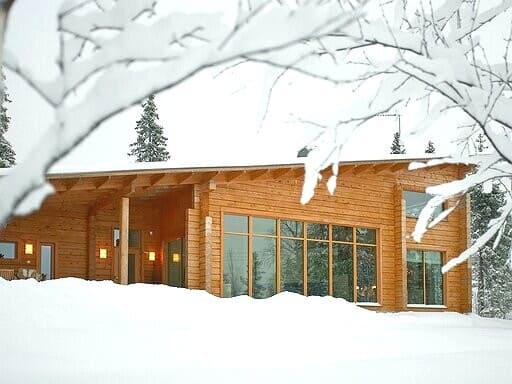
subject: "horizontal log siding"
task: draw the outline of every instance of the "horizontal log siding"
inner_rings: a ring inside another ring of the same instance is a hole
[[[63,277],[72,277],[87,278],[88,272],[87,239],[87,221],[88,209],[86,205],[63,204],[54,204],[50,201],[46,201],[37,214],[13,219],[5,229],[0,230],[0,241],[16,241],[18,246],[17,250],[18,258],[14,260],[8,260],[0,259],[0,268],[22,268],[39,269],[40,243],[54,243],[54,258],[55,266],[54,273],[56,278]],[[24,242],[34,243],[34,254],[30,256],[24,256]]]
[[[306,205],[299,204],[303,180],[280,180],[260,182],[237,182],[219,185],[207,194],[209,204],[203,203],[208,208],[201,211],[202,219],[207,215],[212,217],[212,243],[211,270],[206,274],[211,280],[205,284],[211,287],[211,292],[220,296],[222,283],[221,224],[222,213],[227,212],[295,219],[304,221],[374,227],[379,229],[380,239],[379,244],[380,256],[378,274],[379,288],[378,292],[382,310],[397,310],[404,309],[406,301],[406,272],[405,247],[437,249],[445,252],[447,260],[456,256],[463,250],[461,236],[466,236],[460,225],[465,219],[464,209],[457,209],[450,217],[428,232],[421,244],[415,244],[410,236],[416,219],[404,218],[404,208],[400,208],[402,190],[411,190],[424,191],[425,187],[456,179],[460,173],[457,165],[441,169],[410,171],[401,171],[393,174],[385,173],[377,175],[367,171],[355,176],[348,168],[342,168],[335,195],[329,196],[324,184],[318,186],[312,200]],[[464,311],[468,305],[467,294],[463,293],[468,283],[467,266],[463,265],[447,275],[445,289],[446,303],[449,310]],[[405,243],[398,236],[406,236]],[[450,201],[448,205],[454,205],[455,201]]]

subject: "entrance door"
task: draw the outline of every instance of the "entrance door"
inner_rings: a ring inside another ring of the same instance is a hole
[[[128,253],[128,284],[136,283],[136,254],[132,253]]]
[[[42,244],[40,248],[40,272],[43,276],[44,280],[49,280],[54,278],[54,272],[53,274],[54,266],[54,256],[53,245],[49,244]]]
[[[168,244],[168,260],[167,264],[168,270],[168,285],[176,287],[184,287],[184,272],[183,265],[184,267],[183,258],[183,243],[182,239],[178,239],[173,241]]]

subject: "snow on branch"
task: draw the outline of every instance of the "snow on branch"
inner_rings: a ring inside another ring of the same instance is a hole
[[[0,180],[2,195],[0,202],[0,223],[5,223],[30,195],[33,189],[42,188],[47,170],[83,140],[105,120],[131,106],[139,103],[149,95],[175,86],[205,68],[244,58],[267,54],[306,44],[307,41],[341,33],[361,16],[366,1],[300,1],[290,5],[277,1],[225,1],[217,3],[218,11],[175,12],[158,14],[155,0],[82,1],[70,0],[63,4],[57,17],[60,39],[60,49],[58,57],[60,74],[48,83],[39,80],[17,61],[13,51],[6,56],[6,65],[40,94],[55,110],[55,121],[31,151],[32,155]]]

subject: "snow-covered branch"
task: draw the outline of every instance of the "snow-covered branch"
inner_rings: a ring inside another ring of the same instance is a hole
[[[320,39],[331,34],[340,33],[358,18],[366,1],[299,1],[289,5],[274,0],[226,1],[218,2],[218,11],[157,13],[156,0],[83,1],[73,0],[64,3],[58,16],[60,47],[58,58],[60,74],[49,82],[41,81],[19,64],[13,51],[7,55],[6,65],[21,77],[55,109],[55,121],[31,151],[32,155],[0,180],[2,195],[0,202],[0,223],[5,223],[34,189],[42,185],[49,168],[85,138],[106,119],[141,101],[149,95],[175,86],[205,68],[237,59],[269,54],[305,44],[309,40]]]

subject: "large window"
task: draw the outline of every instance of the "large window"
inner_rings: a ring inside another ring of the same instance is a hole
[[[341,226],[327,224],[226,214],[223,218],[223,297],[229,297],[246,294],[258,298],[265,298],[282,291],[321,296],[331,295],[351,301],[366,302],[377,302],[377,255],[376,250],[377,238],[376,229]]]
[[[439,305],[443,305],[443,278],[441,270],[442,266],[442,256],[441,252],[434,251],[414,250],[407,250],[407,276],[408,304]]]
[[[419,217],[422,210],[433,196],[429,194],[421,192],[405,191],[402,193],[406,203],[406,216],[415,218]],[[441,213],[443,209],[443,205],[437,207],[433,213],[434,218]]]
[[[16,243],[14,242],[0,242],[0,259],[15,259],[16,257]]]

